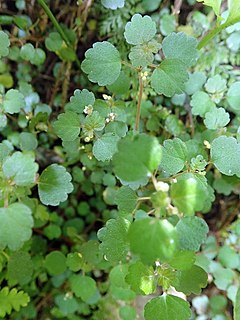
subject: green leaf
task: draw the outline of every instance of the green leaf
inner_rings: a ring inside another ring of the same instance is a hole
[[[34,158],[29,154],[24,154],[20,152],[15,152],[15,153],[7,158],[3,164],[3,167],[2,167],[5,177],[13,179],[14,183],[19,186],[28,186],[34,183],[35,182],[36,174],[38,170],[38,164],[34,162]]]
[[[130,227],[129,232],[130,247],[132,252],[140,256],[140,258],[144,263],[149,264],[153,264],[156,260],[165,261],[172,258],[174,254],[177,247],[178,241],[177,232],[175,228],[166,220],[160,220],[153,218],[145,218],[133,222]]]
[[[202,2],[205,4],[203,5],[209,6],[213,9],[214,13],[218,16],[220,16],[220,12],[222,0],[197,0],[198,2]]]
[[[130,79],[122,70],[119,76],[114,83],[108,86],[107,85],[107,89],[111,91],[113,93],[117,95],[122,95],[128,92],[128,91],[130,87]],[[113,121],[112,123],[114,123]]]
[[[123,8],[124,6],[125,0],[101,0],[102,5],[106,8],[109,9],[115,10],[119,8]]]
[[[21,248],[24,242],[30,239],[32,232],[33,222],[32,213],[30,209],[26,205],[19,203],[15,203],[6,208],[0,208],[0,246],[3,250],[7,246],[11,250],[17,250]]]
[[[38,191],[40,199],[43,204],[48,205],[57,206],[61,202],[65,201],[67,198],[69,192],[70,194],[73,190],[73,186],[71,182],[71,176],[64,167],[56,164],[52,164],[45,169],[40,176],[39,180]]]
[[[11,89],[9,90],[8,90],[5,96],[3,101],[3,105],[4,111],[11,114],[18,113],[19,113],[21,109],[25,107],[25,101],[24,97],[22,93],[15,89]]]
[[[186,215],[194,215],[195,212],[203,210],[205,206],[207,201],[211,203],[214,199],[214,195],[212,193],[212,189],[208,184],[206,178],[197,174],[189,173],[184,173],[176,178],[176,182],[171,185],[170,191],[173,204],[182,212]]]
[[[194,265],[193,265],[191,269],[184,271],[178,271],[177,274],[177,278],[175,282],[173,285],[176,289],[178,291],[185,293],[186,295],[190,295],[192,293],[196,294],[200,294],[201,293],[201,289],[206,287],[208,282],[208,275],[201,267]]]
[[[240,320],[240,287],[237,292],[237,293],[234,305],[234,320]]]
[[[211,99],[207,93],[200,91],[198,91],[194,93],[190,102],[190,104],[192,108],[192,114],[195,115],[200,115],[198,116],[204,117],[205,114],[215,108],[215,104]]]
[[[10,290],[8,287],[4,287],[0,292],[0,306],[1,304],[0,312],[0,316],[4,318],[5,318],[6,314],[10,315],[12,311],[12,310],[19,311],[21,307],[23,307],[27,306],[30,301],[29,295],[23,292],[24,291],[17,291],[16,287]]]
[[[220,172],[228,176],[232,176],[235,174],[240,175],[240,145],[235,138],[231,137],[224,136],[220,136],[212,141],[211,146],[211,158],[213,163]]]
[[[46,37],[45,41],[45,45],[48,50],[51,51],[56,52],[61,49],[63,42],[63,41],[59,33],[57,32],[51,32],[48,37]]]
[[[45,267],[50,275],[58,275],[63,273],[66,269],[66,258],[64,254],[60,251],[53,251],[47,255],[45,259]]]
[[[100,229],[97,234],[100,241],[102,242],[99,247],[100,250],[105,257],[105,259],[111,262],[117,262],[125,260],[127,254],[129,250],[129,245],[127,235],[130,224],[128,220],[121,218],[111,219],[107,221],[106,226]]]
[[[141,3],[142,7],[146,10],[144,11],[148,11],[150,12],[154,11],[158,9],[162,1],[163,0],[142,0]]]
[[[77,252],[73,252],[75,253],[69,253],[67,256],[66,264],[68,268],[72,271],[76,272],[80,270],[83,267],[84,261],[81,254]]]
[[[185,84],[185,92],[189,95],[191,95],[195,93],[196,92],[201,90],[203,85],[206,81],[206,77],[204,73],[202,72],[195,72],[189,74],[189,79]],[[199,98],[199,102],[201,101]]]
[[[96,284],[95,280],[88,276],[76,275],[74,275],[70,277],[70,283],[71,289],[76,296],[80,298],[85,302],[91,298],[95,293],[97,288],[96,289]]]
[[[156,291],[156,282],[153,268],[148,266],[146,266],[139,261],[129,266],[128,271],[128,273],[125,279],[126,281],[130,286],[132,290],[138,294],[143,295],[148,295]]]
[[[117,49],[110,43],[106,41],[98,42],[93,45],[93,48],[88,49],[85,54],[85,59],[82,63],[81,67],[84,72],[88,74],[89,80],[93,82],[97,82],[99,86],[109,85],[115,82],[118,77],[119,77],[121,69],[121,60],[120,55]]]
[[[0,32],[0,44],[1,42],[0,51],[0,58],[7,56],[9,54],[9,50],[10,42],[8,35],[5,32],[1,31]]]
[[[38,141],[33,133],[27,132],[22,132],[19,137],[19,142],[21,150],[25,151],[29,151],[34,150],[36,149],[38,145]]]
[[[9,260],[8,263],[8,277],[12,280],[16,281],[21,285],[28,283],[31,279],[33,271],[33,263],[31,259],[31,257],[28,253],[23,251],[19,251],[11,255]]]
[[[237,81],[230,85],[230,86],[227,93],[227,100],[231,108],[235,111],[239,111],[240,109],[240,81]]]
[[[209,230],[207,223],[201,218],[194,216],[192,217],[185,217],[183,218],[177,223],[176,228],[178,234],[180,246],[181,249],[184,250],[199,251],[201,244],[202,244],[206,241],[208,232]]]
[[[93,106],[95,101],[95,97],[94,94],[86,89],[81,90],[77,89],[74,91],[74,95],[70,97],[70,102],[65,105],[65,110],[68,111],[72,111],[81,114],[86,106]]]
[[[145,320],[189,320],[191,315],[191,310],[188,302],[178,297],[171,295],[162,295],[162,296],[155,298],[151,300],[145,305],[144,312],[144,316]]]
[[[127,305],[125,306],[120,307],[119,312],[119,314],[122,320],[135,320],[137,315],[135,308]]]
[[[114,170],[117,176],[122,180],[128,183],[141,181],[142,180],[146,181],[151,175],[158,166],[161,160],[162,150],[160,145],[155,137],[144,135],[146,134],[141,134],[132,137],[128,136],[122,139],[118,144],[118,152],[114,155],[113,160]]]
[[[168,97],[172,97],[175,94],[179,94],[183,92],[185,87],[184,83],[188,80],[188,74],[185,65],[178,59],[165,59],[160,65],[159,67],[155,69],[151,77],[151,86],[158,94],[162,94]]]
[[[228,112],[226,112],[224,108],[212,108],[211,111],[207,112],[205,115],[204,123],[207,128],[211,130],[214,130],[225,127],[230,121],[230,117]]]
[[[190,269],[193,265],[196,259],[195,253],[192,251],[186,251],[178,250],[174,255],[171,260],[168,261],[168,265],[169,263],[175,269],[184,271]],[[181,237],[180,235],[180,239],[181,241]],[[181,247],[181,244],[180,245]]]
[[[130,59],[133,66],[140,67],[145,67],[152,63],[154,59],[154,57],[153,53],[157,53],[161,46],[157,41],[153,40],[152,40],[147,43],[142,45],[135,46],[130,50],[129,59]]]
[[[210,93],[213,94],[223,92],[226,88],[226,83],[227,83],[226,79],[224,79],[218,74],[214,76],[209,78],[205,85],[206,90]]]
[[[229,14],[227,19],[226,22],[227,25],[231,25],[235,23],[240,21],[240,4],[238,0],[228,0],[228,6]]]
[[[59,115],[57,121],[54,122],[53,126],[54,130],[56,133],[62,140],[67,141],[74,141],[78,136],[80,132],[80,121],[79,116],[74,112],[68,111]]]
[[[175,270],[168,265],[163,264],[156,267],[155,273],[157,273],[157,284],[163,288],[163,290],[168,290],[173,283],[176,277],[176,270]]]
[[[162,45],[162,49],[164,54],[167,59],[177,59],[179,60],[187,66],[192,66],[196,61],[198,57],[197,42],[197,41],[194,37],[189,36],[182,32],[176,33],[173,32],[164,39]]]
[[[137,202],[138,197],[134,190],[131,189],[131,188],[124,186],[119,189],[118,190],[115,197],[115,202],[117,205],[119,210],[121,211],[130,213],[136,208]]]
[[[163,152],[162,159],[160,165],[161,169],[166,172],[170,175],[173,175],[177,173],[183,169],[187,160],[187,154],[188,154],[186,145],[182,140],[178,138],[175,138],[172,140],[169,139],[164,141],[163,148]]]
[[[92,136],[94,131],[100,131],[104,129],[105,125],[105,119],[100,115],[98,111],[94,111],[94,112],[86,117],[83,124],[83,130],[86,135]]]
[[[139,14],[135,14],[131,19],[131,21],[126,24],[125,29],[124,36],[127,42],[128,43],[134,45],[139,45],[149,41],[155,36],[156,32],[156,23],[152,20],[150,16],[143,16],[143,17]]]
[[[232,248],[226,245],[224,245],[224,246],[220,248],[218,256],[218,258],[222,265],[225,267],[233,269],[238,269],[240,265],[240,255]]]
[[[20,53],[20,57],[25,60],[28,61],[29,61],[34,58],[35,50],[34,46],[32,44],[28,43],[24,45],[21,48]]]
[[[57,306],[61,312],[63,316],[70,316],[76,312],[79,308],[79,304],[77,300],[71,295],[65,294],[59,294],[53,298]]]
[[[114,154],[116,153],[117,149],[117,144],[119,140],[119,138],[118,136],[111,133],[105,133],[105,134],[95,141],[93,147],[93,154],[99,162],[100,161],[106,161],[111,160]]]
[[[161,17],[160,24],[160,31],[162,34],[162,35],[166,36],[175,31],[176,29],[176,20],[174,16],[175,15],[173,15],[166,13]]]

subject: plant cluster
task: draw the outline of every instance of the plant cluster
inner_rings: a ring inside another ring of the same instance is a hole
[[[42,0],[33,7],[23,0],[17,0],[14,4],[17,14],[10,16],[8,6],[0,17],[0,213],[0,319],[79,319],[106,320],[115,318],[125,320],[143,319],[148,320],[215,320],[240,319],[240,292],[239,288],[240,246],[239,196],[240,192],[240,5],[239,0],[229,0],[225,12],[221,0],[184,1],[186,8],[201,8],[190,13],[185,24],[181,24],[177,0],[172,8],[161,1],[111,0],[73,2],[70,21],[63,23],[61,11]],[[37,10],[41,13],[34,23],[26,13]],[[52,91],[48,91],[45,82],[50,79],[53,83]],[[67,3],[61,10],[67,12],[71,3]],[[49,74],[45,66],[52,66]],[[96,38],[96,31],[99,27],[100,33]],[[78,48],[85,50],[84,56]]]

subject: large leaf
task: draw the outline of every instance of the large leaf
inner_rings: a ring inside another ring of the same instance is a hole
[[[0,316],[4,318],[5,318],[6,314],[10,315],[9,314],[13,311],[11,310],[19,311],[21,307],[23,307],[27,306],[30,300],[29,295],[23,292],[24,291],[19,291],[18,292],[16,288],[14,288],[9,291],[9,287],[4,287],[0,292]]]
[[[147,15],[143,17],[139,14],[135,14],[131,19],[131,21],[126,24],[125,29],[124,36],[126,40],[129,44],[135,45],[139,45],[149,41],[155,36],[156,32],[156,23],[152,20],[150,16],[147,16]]]
[[[114,155],[113,160],[114,170],[117,176],[122,180],[129,183],[133,182],[137,182],[149,178],[154,171],[158,166],[161,160],[162,152],[162,148],[158,142],[157,138],[143,134],[132,137],[128,136],[122,139],[118,144],[118,152]]]
[[[151,77],[151,86],[158,94],[162,94],[168,97],[172,97],[175,94],[181,94],[184,90],[185,86],[184,84],[188,79],[188,75],[185,64],[181,60],[177,59],[165,59],[160,65],[159,67],[155,69]]]
[[[14,250],[21,248],[24,242],[30,239],[32,233],[33,221],[31,210],[26,205],[19,203],[15,203],[6,208],[0,208],[0,248],[3,249],[7,246],[9,249]]]
[[[240,145],[234,137],[221,136],[217,138],[212,141],[211,146],[211,158],[213,163],[220,172],[224,174],[229,176],[233,176],[235,174],[239,176],[240,174]]]
[[[100,229],[97,234],[100,241],[102,242],[99,247],[100,250],[108,261],[113,262],[117,262],[125,260],[127,253],[129,249],[129,245],[127,235],[130,224],[128,220],[121,218],[116,219],[111,219],[107,221],[106,226]]]
[[[106,41],[98,42],[93,45],[93,48],[88,49],[85,54],[85,59],[82,63],[81,67],[84,72],[88,74],[89,80],[93,82],[97,82],[99,86],[103,86],[112,84],[119,77],[121,69],[121,60],[120,55],[117,49],[110,43]]]
[[[191,315],[191,310],[188,302],[178,297],[171,295],[162,295],[162,296],[155,298],[151,300],[145,305],[144,312],[144,316],[145,320],[189,320]]]
[[[73,191],[73,186],[71,182],[71,176],[64,167],[56,164],[52,164],[45,169],[40,176],[39,181],[38,190],[40,199],[43,204],[48,205],[57,206],[61,202],[65,201],[67,198],[69,193]]]
[[[178,239],[176,229],[166,220],[160,220],[153,218],[145,218],[133,222],[130,227],[129,232],[130,247],[132,252],[140,256],[142,261],[147,264],[153,264],[156,260],[165,261],[172,258],[177,248],[178,243]]]

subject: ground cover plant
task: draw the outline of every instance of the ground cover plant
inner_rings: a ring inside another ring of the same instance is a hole
[[[239,194],[240,190],[240,0],[188,0],[184,1],[138,0],[31,1],[17,0],[0,2],[0,292],[0,319],[26,319],[159,320],[233,320],[240,320],[240,249]]]

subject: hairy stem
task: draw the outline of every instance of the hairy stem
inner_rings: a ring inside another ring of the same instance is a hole
[[[136,125],[135,127],[136,131],[138,131],[140,118],[141,106],[143,91],[143,82],[141,74],[139,72],[139,93],[137,105],[136,121]]]

